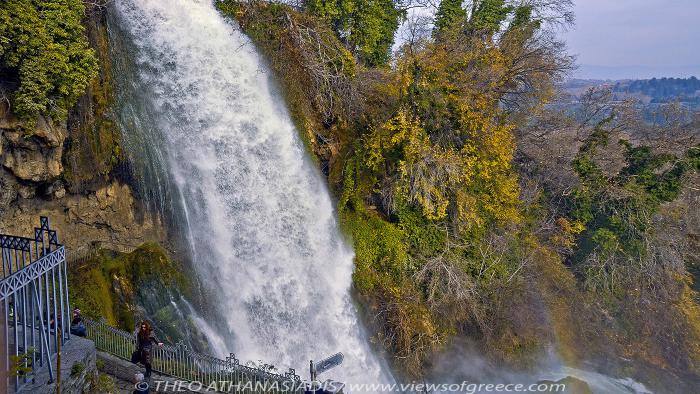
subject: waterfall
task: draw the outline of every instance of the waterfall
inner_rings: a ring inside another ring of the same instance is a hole
[[[345,355],[344,364],[328,376],[345,382],[378,382],[388,380],[377,356],[373,354],[362,331],[350,293],[354,254],[342,239],[334,213],[334,205],[315,165],[310,161],[266,65],[249,40],[234,23],[223,18],[210,1],[184,0],[117,0],[115,6],[117,27],[130,43],[129,57],[135,74],[131,94],[139,97],[119,96],[123,108],[131,100],[143,100],[152,123],[146,128],[174,186],[175,200],[181,200],[195,269],[212,308],[204,331],[221,355],[234,351],[240,359],[270,361],[280,368],[294,367],[305,378],[309,359],[317,360],[341,350]],[[125,139],[136,145],[145,143],[126,134]],[[124,134],[144,132],[130,129]]]

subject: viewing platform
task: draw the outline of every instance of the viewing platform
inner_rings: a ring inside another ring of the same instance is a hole
[[[2,251],[2,274],[0,278],[0,383],[0,393],[72,393],[95,392],[100,384],[99,373],[107,374],[116,380],[118,391],[125,393],[133,393],[135,375],[142,371],[142,367],[129,361],[136,347],[136,334],[109,326],[104,322],[83,318],[87,337],[71,336],[67,264],[65,247],[59,243],[56,231],[51,229],[48,218],[41,216],[39,227],[34,228],[34,238],[0,234],[0,244]],[[153,375],[148,381],[151,392],[226,392],[249,393],[267,392],[282,393],[306,393],[310,384],[303,381],[293,368],[280,373],[271,365],[243,365],[233,353],[222,359],[195,351],[183,342],[172,345],[157,346],[153,351]],[[333,359],[342,361],[342,354],[338,353]],[[325,366],[319,363],[321,369],[333,367],[327,362]]]
[[[0,280],[0,393],[79,393],[100,391],[100,372],[115,379],[119,392],[132,393],[135,387],[134,378],[143,368],[129,360],[136,347],[136,335],[108,325],[104,322],[82,318],[86,331],[86,338],[71,335],[66,249],[59,243],[56,231],[50,228],[49,219],[41,216],[39,227],[35,228],[33,239],[11,235],[0,235],[2,274]],[[226,392],[249,393],[267,392],[282,393],[306,393],[310,384],[303,381],[293,368],[280,373],[271,365],[242,365],[233,353],[222,359],[195,351],[183,342],[172,345],[157,346],[153,351],[153,375],[149,380],[151,392]],[[333,360],[342,362],[342,354],[338,353]],[[325,369],[335,366],[326,362]]]

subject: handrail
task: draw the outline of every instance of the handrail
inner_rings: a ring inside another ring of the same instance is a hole
[[[153,370],[185,381],[201,383],[205,387],[210,387],[225,388],[217,390],[226,392],[231,391],[231,387],[237,387],[236,392],[259,392],[264,387],[265,392],[286,393],[304,393],[304,386],[293,368],[282,374],[274,372],[274,367],[259,368],[240,364],[240,362],[233,353],[224,359],[196,352],[181,341],[174,345],[164,345],[160,347],[155,347],[153,353]],[[84,318],[88,338],[93,340],[97,349],[126,360],[130,360],[132,352],[136,350],[136,335],[108,325],[104,320],[96,321]]]
[[[33,281],[38,279],[42,276],[54,269],[60,268],[65,260],[65,250],[64,246],[59,246],[58,248],[44,255],[35,261],[28,263],[5,277],[0,279],[0,301],[15,293],[26,286]]]

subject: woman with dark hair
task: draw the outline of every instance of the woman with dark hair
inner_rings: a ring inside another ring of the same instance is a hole
[[[149,379],[152,369],[153,345],[163,346],[163,344],[158,340],[153,332],[153,329],[151,325],[148,321],[144,320],[141,324],[137,334],[137,349],[132,358],[132,362],[139,362],[143,363],[146,369],[144,377]]]

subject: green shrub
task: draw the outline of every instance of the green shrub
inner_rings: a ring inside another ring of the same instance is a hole
[[[72,378],[81,374],[85,371],[85,365],[81,362],[77,362],[72,365],[70,375]]]
[[[108,375],[100,373],[94,376],[92,383],[92,393],[104,393],[115,394],[120,392],[117,388],[114,379]]]
[[[166,251],[156,243],[145,243],[132,252],[127,254],[101,250],[92,258],[69,266],[69,289],[71,302],[76,307],[80,308],[84,315],[94,319],[105,318],[108,324],[130,330],[135,326],[133,308],[137,289],[149,280],[155,279],[164,287],[174,286],[181,289],[186,288],[186,280],[180,269],[168,256]]]
[[[576,269],[582,273],[586,287],[592,290],[604,290],[605,295],[619,297],[626,287],[635,288],[639,280],[646,277],[657,283],[651,287],[666,288],[662,278],[652,270],[659,268],[653,264],[643,263],[654,256],[650,247],[650,241],[653,237],[653,217],[659,210],[662,204],[675,200],[679,195],[687,174],[697,168],[697,147],[689,148],[683,156],[656,152],[653,147],[645,145],[636,146],[625,140],[619,140],[619,146],[624,158],[624,165],[616,174],[606,175],[595,159],[599,149],[608,145],[611,133],[608,125],[615,115],[610,115],[597,123],[572,162],[572,166],[581,183],[568,196],[569,218],[586,226],[581,233],[571,261]]]
[[[65,119],[69,108],[73,106],[77,99],[82,94],[97,70],[97,63],[93,50],[89,48],[81,21],[85,13],[85,8],[81,0],[6,0],[0,6],[0,67],[4,73],[20,84],[11,96],[12,111],[24,119],[31,120],[41,113],[58,119]]]

